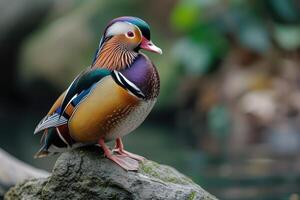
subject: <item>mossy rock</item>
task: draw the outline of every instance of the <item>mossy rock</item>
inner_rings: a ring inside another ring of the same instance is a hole
[[[6,194],[5,199],[10,200],[25,199],[29,199],[33,200],[38,199],[70,199],[74,200],[79,199],[161,199],[165,200],[172,199],[189,200],[193,199],[210,200],[217,199],[204,190],[190,179],[171,167],[163,165],[147,160],[140,164],[138,172],[126,171],[107,159],[103,157],[103,153],[99,147],[89,147],[87,148],[82,148],[63,153],[56,162],[51,176],[48,178],[29,180],[17,185],[9,190]]]

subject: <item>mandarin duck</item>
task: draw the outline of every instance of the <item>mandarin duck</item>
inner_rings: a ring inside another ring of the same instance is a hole
[[[86,145],[99,145],[103,150],[105,156],[126,170],[137,170],[138,166],[138,162],[144,159],[143,157],[124,150],[123,144],[121,138],[135,129],[143,122],[153,107],[159,94],[160,85],[159,76],[156,68],[149,58],[144,54],[139,51],[142,49],[157,53],[162,54],[162,50],[158,47],[154,45],[150,39],[150,28],[148,24],[140,18],[127,16],[114,19],[108,24],[101,39],[93,60],[91,65],[77,76],[70,85],[65,92],[63,92],[53,105],[48,113],[37,126],[34,133],[43,133],[41,140],[42,146],[35,156],[39,158],[59,152],[64,149],[73,148]],[[115,148],[111,151],[105,142],[115,140]]]

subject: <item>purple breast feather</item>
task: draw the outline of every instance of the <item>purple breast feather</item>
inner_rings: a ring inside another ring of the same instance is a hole
[[[126,77],[126,78],[132,82],[145,94],[146,98],[146,99],[150,99],[151,97],[156,96],[158,96],[153,93],[158,89],[153,87],[155,87],[159,86],[159,78],[155,67],[147,57],[143,55],[139,55],[130,67],[120,72]]]

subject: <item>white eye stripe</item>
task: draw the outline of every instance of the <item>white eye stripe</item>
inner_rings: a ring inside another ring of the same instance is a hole
[[[134,30],[136,27],[132,24],[125,22],[117,22],[115,23],[108,28],[106,32],[106,37],[108,36],[112,36],[120,34],[125,34],[127,37],[127,32],[132,31],[130,32],[134,32]]]

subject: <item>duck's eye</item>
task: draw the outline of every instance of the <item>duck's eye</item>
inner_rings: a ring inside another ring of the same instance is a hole
[[[134,33],[132,31],[128,31],[130,32],[127,32],[126,36],[130,38],[134,37]]]

